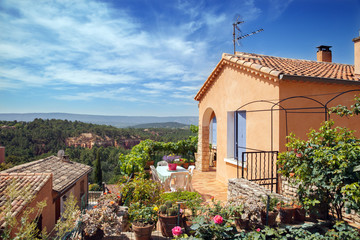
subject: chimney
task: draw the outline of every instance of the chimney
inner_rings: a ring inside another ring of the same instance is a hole
[[[329,46],[321,45],[316,48],[318,48],[317,55],[317,61],[320,62],[332,62],[332,53],[330,49],[333,46]]]
[[[355,37],[352,41],[354,42],[354,75],[359,76],[360,76],[360,36],[356,38]]]
[[[0,147],[0,164],[3,163],[5,163],[5,147],[1,146]]]

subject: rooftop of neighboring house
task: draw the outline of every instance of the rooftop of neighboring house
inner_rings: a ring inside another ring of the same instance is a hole
[[[0,172],[0,227],[5,227],[2,226],[4,219],[3,213],[5,212],[3,208],[8,200],[8,197],[17,192],[24,192],[27,193],[20,196],[11,196],[15,198],[11,202],[11,208],[12,216],[15,216],[19,214],[29,202],[43,187],[51,178],[51,173],[10,173]]]
[[[55,156],[51,156],[46,158],[19,165],[1,172],[0,173],[53,173],[53,190],[54,190],[60,193],[63,192],[74,185],[77,181],[85,175],[91,172],[92,168],[87,165],[75,162],[70,161],[66,159]]]

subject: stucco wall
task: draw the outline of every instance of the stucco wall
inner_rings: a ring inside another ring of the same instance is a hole
[[[341,92],[356,89],[360,90],[360,86],[322,83],[318,82],[294,81],[282,81],[280,84],[280,98],[284,99],[295,96],[308,96],[323,104],[324,104]],[[298,113],[288,113],[288,133],[292,132],[296,134],[296,136],[307,140],[307,134],[311,128],[318,130],[321,124],[325,119],[325,114],[323,109],[316,109],[312,110],[308,109],[293,111]],[[337,126],[347,127],[353,130],[357,130],[356,136],[360,137],[360,116],[354,116],[349,118],[345,117],[340,117],[335,114],[331,114],[330,118],[334,120]],[[282,106],[289,108],[293,108],[300,107],[304,108],[309,107],[321,107],[321,104],[305,98],[294,98],[294,99],[282,102]],[[329,107],[333,107],[340,104],[348,106],[354,103],[354,96],[360,94],[360,91],[356,92],[351,92],[343,95],[337,98],[329,104]],[[280,151],[285,151],[286,136],[285,121],[284,113],[282,111],[280,121]],[[314,112],[323,112],[321,113],[302,113],[311,111]]]
[[[217,121],[217,162],[216,171],[218,180],[226,183],[228,179],[237,177],[236,165],[231,160],[233,153],[234,123],[232,113],[237,110],[246,110],[246,148],[250,151],[285,151],[286,133],[294,132],[298,137],[305,138],[310,128],[318,129],[321,123],[325,118],[325,113],[323,108],[311,110],[297,110],[295,114],[289,111],[286,127],[285,113],[275,106],[271,116],[271,107],[281,99],[302,95],[311,97],[324,104],[340,92],[355,89],[360,89],[360,87],[352,85],[332,84],[321,82],[300,81],[278,80],[265,75],[260,75],[255,71],[249,71],[238,68],[236,64],[226,64],[217,68],[215,80],[199,102],[199,139],[197,169],[204,171],[209,170],[209,125],[212,115],[215,114]],[[360,116],[349,118],[341,118],[333,114],[330,116],[336,121],[337,125],[346,126],[354,130],[358,130],[356,134],[360,137]],[[321,105],[304,98],[299,98],[289,101],[282,102],[282,106],[286,108],[301,108],[321,107]],[[354,95],[360,92],[354,92],[342,96],[331,102],[330,107],[340,104],[351,106]],[[267,101],[252,103],[239,109],[244,104],[265,99]],[[308,111],[319,113],[304,113]],[[228,130],[232,128],[232,133]]]
[[[46,202],[46,207],[43,209],[42,214],[42,226],[43,230],[46,227],[48,234],[54,228],[55,224],[55,204],[53,203],[52,196],[52,176],[41,189],[33,200],[28,206],[30,208],[37,209],[36,206],[37,203],[45,200]],[[29,215],[29,219],[35,219],[36,215],[36,210],[35,212]],[[23,217],[23,212],[21,212],[17,217],[17,221],[20,222],[22,215]],[[15,232],[18,230],[13,230],[12,233],[12,237],[15,237]]]
[[[227,147],[228,141],[228,127],[234,127],[228,124],[228,118],[230,117],[228,113],[236,111],[241,106],[249,102],[260,99],[278,99],[278,83],[268,79],[254,75],[250,73],[231,66],[226,66],[219,72],[216,80],[199,103],[199,153],[203,150],[204,155],[200,157],[208,158],[207,149],[209,149],[208,144],[208,128],[212,111],[215,113],[217,121],[217,179],[226,183],[228,178],[236,178],[236,166],[223,160],[229,156]],[[259,112],[257,113],[247,113],[247,130],[246,134],[247,142],[247,148],[266,150],[270,150],[270,112]],[[258,104],[248,106],[242,109],[247,111],[259,108]],[[198,165],[198,169],[206,171],[206,167]],[[208,164],[208,159],[197,159],[204,162]],[[279,113],[274,113],[275,122],[278,119],[277,114]],[[276,144],[275,148],[279,147]]]

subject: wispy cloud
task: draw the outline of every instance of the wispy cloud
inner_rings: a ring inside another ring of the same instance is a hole
[[[0,91],[30,91],[34,88],[57,92],[52,97],[62,101],[92,101],[96,99],[106,99],[123,103],[128,101],[151,102],[161,102],[168,96],[196,106],[193,97],[219,59],[219,55],[214,55],[213,46],[227,39],[223,25],[230,25],[228,12],[220,10],[221,4],[210,5],[205,1],[190,1],[164,2],[165,7],[179,17],[171,16],[156,9],[149,18],[152,22],[142,21],[135,6],[123,7],[118,1],[110,2],[98,0],[64,0],[54,1],[46,0],[32,1],[20,0],[16,1],[2,0],[0,4]],[[248,0],[241,4],[242,9],[256,17],[259,13],[252,0]]]

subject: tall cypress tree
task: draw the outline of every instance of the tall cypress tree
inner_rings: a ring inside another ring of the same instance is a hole
[[[99,154],[99,150],[100,152],[99,148],[97,151],[95,164],[94,165],[94,170],[93,175],[94,183],[97,183],[100,187],[102,190],[102,177],[101,160]]]

